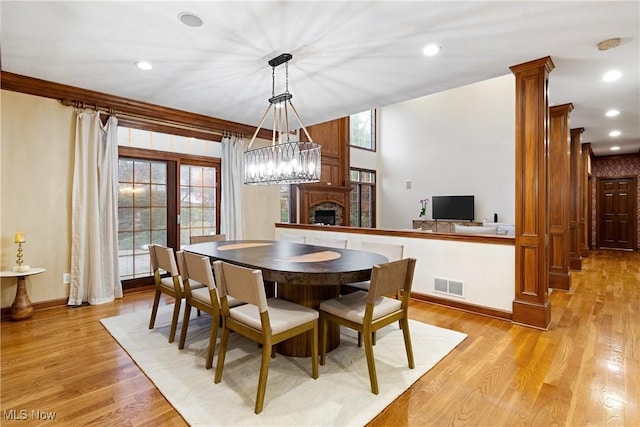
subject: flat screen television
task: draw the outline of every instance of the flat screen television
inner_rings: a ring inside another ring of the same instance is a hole
[[[433,218],[437,220],[464,220],[473,221],[475,217],[474,214],[474,196],[432,196],[432,210]]]

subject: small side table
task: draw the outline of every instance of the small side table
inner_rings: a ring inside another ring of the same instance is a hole
[[[39,274],[47,270],[43,268],[31,268],[30,270],[22,272],[10,271],[0,271],[0,277],[5,278],[17,277],[17,286],[15,299],[11,307],[11,318],[14,320],[21,320],[31,318],[33,311],[33,307],[26,290],[25,278],[28,276]]]

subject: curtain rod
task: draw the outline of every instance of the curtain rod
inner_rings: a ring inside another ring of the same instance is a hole
[[[64,105],[83,109],[88,108],[103,113],[116,116],[117,117],[133,119],[151,124],[165,125],[175,128],[200,132],[224,137],[233,135],[238,136],[245,137],[247,136],[241,133],[223,130],[224,131],[215,131],[202,127],[180,123],[164,119],[159,119],[137,114],[129,113],[118,111],[111,107],[103,107],[98,105],[70,99],[61,99],[60,102]]]

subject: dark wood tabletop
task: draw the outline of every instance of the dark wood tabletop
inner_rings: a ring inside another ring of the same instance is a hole
[[[333,248],[288,242],[261,240],[237,240],[200,243],[187,246],[183,250],[243,266],[262,270],[264,280],[268,281],[286,283],[292,285],[336,285],[361,281],[370,279],[371,272],[373,265],[389,262],[387,258],[379,254],[357,250]]]

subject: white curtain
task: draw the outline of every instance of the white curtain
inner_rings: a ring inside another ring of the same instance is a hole
[[[243,168],[245,139],[234,136],[222,138],[222,154],[221,177],[222,192],[221,201],[221,233],[226,235],[227,240],[240,240],[244,238],[243,205],[243,197],[244,173]]]
[[[77,112],[76,125],[75,156],[72,197],[72,213],[71,280],[69,305],[92,304],[102,304],[122,297],[122,286],[119,278],[117,228],[118,172],[117,119],[111,116],[104,127],[100,120],[99,113],[87,110]]]

